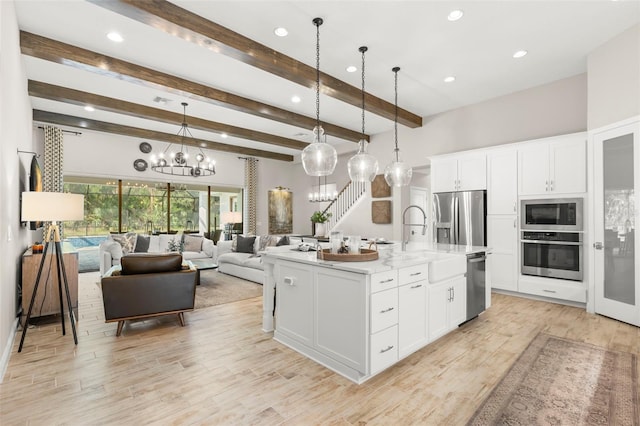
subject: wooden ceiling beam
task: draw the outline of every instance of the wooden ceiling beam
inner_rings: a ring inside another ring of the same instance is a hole
[[[308,88],[314,89],[316,82],[316,69],[220,25],[215,23],[165,0],[142,1],[138,0],[87,0],[92,3],[175,36],[230,57]],[[323,93],[359,108],[362,106],[362,90],[325,73],[321,73],[321,85]],[[395,105],[366,92],[366,110],[390,120],[395,119]],[[422,127],[422,117],[398,107],[398,123],[414,128]]]
[[[310,130],[314,128],[316,124],[315,118],[308,117],[276,107],[171,75],[111,57],[24,31],[20,31],[20,38],[21,50],[23,54],[111,77],[146,87],[150,87],[215,105]],[[329,123],[321,122],[326,134],[352,142],[358,142],[361,138],[361,133]],[[365,139],[370,140],[368,134]]]
[[[127,136],[137,138],[155,140],[179,144],[183,143],[183,138],[176,134],[170,134],[151,130],[105,122],[67,115],[38,110],[33,110],[33,120],[36,121],[84,129]],[[292,162],[294,158],[290,155],[231,145],[194,138],[185,138],[184,144],[195,147],[224,152],[278,160]]]
[[[80,106],[90,105],[102,110],[113,112],[150,120],[179,125],[183,122],[183,113],[176,113],[86,92],[37,81],[28,80],[28,91],[30,96],[62,102]],[[187,116],[187,121],[190,128],[219,133],[224,133],[239,138],[300,150],[304,149],[308,144],[304,142],[261,132],[207,120],[195,117]]]

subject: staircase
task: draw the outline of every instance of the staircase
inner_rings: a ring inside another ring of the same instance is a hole
[[[340,192],[335,200],[330,203],[324,210],[323,213],[332,213],[329,219],[326,223],[326,229],[329,230],[333,229],[336,224],[340,221],[349,210],[361,197],[366,191],[366,183],[350,181]]]

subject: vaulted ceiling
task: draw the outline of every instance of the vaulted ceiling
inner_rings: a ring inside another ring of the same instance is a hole
[[[309,141],[315,121],[315,55],[316,29],[311,19],[322,16],[324,23],[320,28],[320,59],[321,77],[320,118],[330,141],[341,152],[354,150],[361,135],[361,46],[366,45],[366,134],[370,135],[392,130],[395,111],[392,67],[400,66],[398,123],[414,128],[422,125],[424,117],[585,72],[588,52],[640,21],[640,2],[634,1],[339,1],[256,1],[74,0],[58,1],[18,0],[16,6],[21,34],[21,44],[36,121],[157,140],[174,141],[182,119],[181,102],[188,102],[187,120],[196,144],[214,150],[291,161]],[[446,16],[455,8],[465,12],[459,21],[449,21]],[[116,30],[125,40],[116,44],[105,36]],[[288,37],[278,37],[273,33],[276,26],[288,29]],[[513,52],[523,49],[529,54],[514,60]],[[358,68],[353,74],[345,70],[350,64]],[[455,82],[444,83],[446,76],[455,76]],[[293,104],[293,95],[301,100]]]

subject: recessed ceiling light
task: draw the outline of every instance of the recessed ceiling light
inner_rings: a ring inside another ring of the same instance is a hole
[[[274,30],[274,32],[275,34],[280,37],[284,37],[288,35],[288,31],[286,28],[282,27],[279,27]]]
[[[347,72],[352,73],[357,71],[357,67],[353,65],[351,65],[346,68],[346,70]]]
[[[124,40],[124,38],[118,32],[112,31],[107,34],[107,38],[112,41],[115,42],[123,42]]]
[[[456,21],[460,19],[463,15],[464,14],[462,10],[454,10],[449,13],[448,18],[449,21]]]
[[[446,76],[448,77],[444,78],[444,82],[448,83],[452,82],[456,80],[456,77],[454,76]]]
[[[513,58],[521,58],[525,56],[528,52],[525,50],[518,50],[513,54]]]
[[[228,136],[229,135],[225,133],[221,133],[221,138],[226,139]]]
[[[295,95],[291,97],[291,102],[295,103],[299,103],[301,102],[301,98],[299,96]]]
[[[88,105],[84,107],[85,111],[91,112],[95,111],[95,108],[89,105]]]

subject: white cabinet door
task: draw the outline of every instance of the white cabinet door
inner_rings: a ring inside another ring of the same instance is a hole
[[[517,291],[517,272],[518,268],[517,247],[518,242],[517,223],[517,215],[487,215],[487,246],[492,247],[492,253],[487,258],[491,272],[491,287],[501,289],[513,291]]]
[[[519,191],[520,195],[529,195],[548,194],[549,184],[549,151],[548,144],[532,144],[528,146],[522,147],[518,150],[518,173]]]
[[[446,159],[439,159],[432,162],[431,168],[432,190],[433,193],[438,192],[451,192],[456,191],[457,185],[457,160],[448,158]]]
[[[449,330],[454,329],[466,320],[466,276],[460,276],[450,281],[450,286],[452,290],[451,302],[449,304]]]
[[[586,143],[583,136],[556,142],[550,145],[550,192],[559,193],[577,193],[586,192]]]
[[[313,346],[314,294],[313,272],[303,264],[283,262],[279,267],[276,289],[276,314],[277,330],[310,346]]]
[[[427,314],[427,280],[422,280],[399,287],[399,356],[402,357],[414,352],[428,343]]]
[[[457,190],[461,191],[476,190],[483,190],[487,188],[487,182],[486,173],[487,169],[486,164],[486,156],[483,154],[471,154],[460,156],[458,159],[457,172],[458,170],[458,181]]]
[[[447,317],[451,294],[451,287],[449,282],[445,282],[440,284],[430,284],[428,291],[428,319],[429,341],[433,341],[445,334],[449,329],[448,319]]]
[[[366,312],[366,275],[317,268],[315,275],[316,282],[315,301],[315,347],[324,354],[346,365],[364,373],[366,372],[366,336],[367,332],[366,325],[368,320]],[[396,289],[389,290],[395,293]]]
[[[487,156],[487,192],[488,214],[517,214],[518,184],[517,186],[518,179],[517,169],[518,163],[517,150],[513,147],[512,149],[490,152]]]

